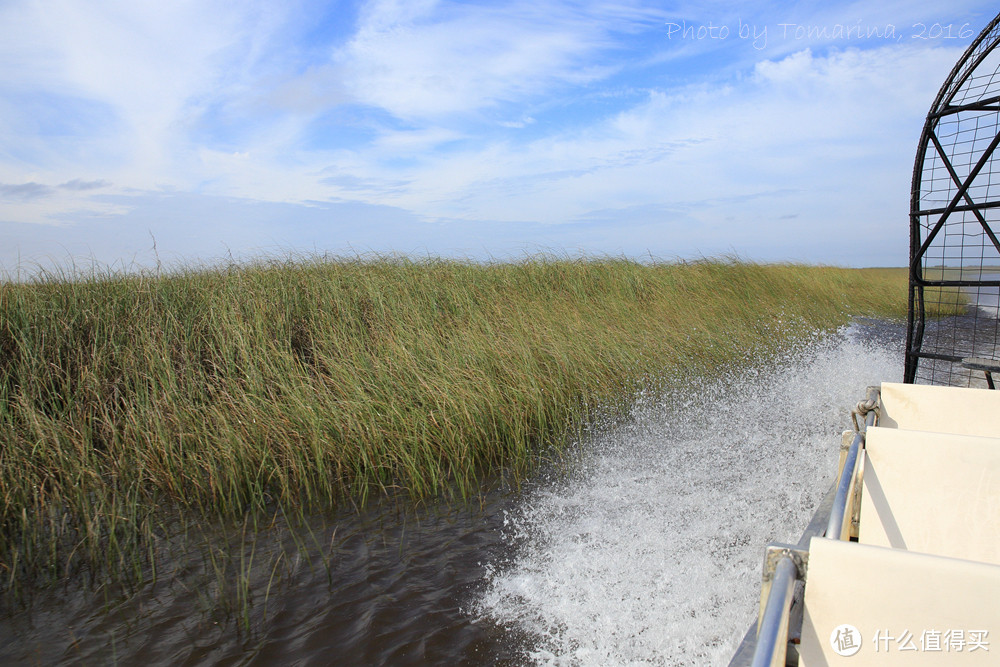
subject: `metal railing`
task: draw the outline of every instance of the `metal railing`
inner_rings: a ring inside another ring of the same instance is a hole
[[[848,504],[855,489],[853,483],[860,453],[864,445],[865,434],[868,427],[875,425],[878,413],[877,409],[879,397],[879,387],[868,387],[866,400],[859,403],[853,414],[855,425],[855,435],[842,468],[837,485],[837,489],[827,526],[826,537],[834,539],[842,539],[845,529],[845,522]],[[864,429],[859,425],[856,415],[864,415]]]
[[[751,663],[752,667],[784,667],[786,660],[789,626],[789,617],[797,580],[804,580],[808,553],[787,545],[772,544],[768,546],[765,558],[765,570],[762,588],[762,607],[758,623],[756,646]]]

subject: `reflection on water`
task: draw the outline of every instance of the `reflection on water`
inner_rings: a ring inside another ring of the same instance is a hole
[[[900,377],[902,327],[868,321],[764,368],[727,374],[714,383],[688,379],[668,394],[643,397],[629,421],[597,430],[576,448],[565,469],[541,474],[519,494],[493,490],[472,506],[441,504],[409,509],[388,501],[359,514],[350,510],[311,519],[291,530],[281,523],[212,536],[236,546],[207,553],[194,562],[176,558],[177,569],[128,596],[115,591],[88,592],[69,584],[43,592],[28,611],[0,620],[0,663],[166,665],[225,664],[283,665],[554,664],[607,665],[636,664],[725,664],[756,611],[762,548],[769,540],[795,540],[829,484],[849,410],[869,384]]]

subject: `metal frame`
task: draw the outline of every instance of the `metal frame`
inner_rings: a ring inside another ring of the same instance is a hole
[[[985,273],[1000,273],[1000,240],[992,228],[1000,222],[1000,78],[1000,14],[975,39],[951,71],[927,115],[914,164],[910,211],[910,249],[907,339],[904,381],[969,386],[973,376],[963,359],[970,357],[995,358],[1000,340],[998,317],[974,308],[946,323],[928,321],[928,306],[956,300],[956,288],[974,299],[984,287],[1000,294],[1000,275],[985,277]],[[967,332],[947,331],[949,327]]]

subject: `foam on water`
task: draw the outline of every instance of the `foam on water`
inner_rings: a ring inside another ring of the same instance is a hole
[[[580,464],[569,475],[541,483],[506,520],[506,535],[515,550],[511,561],[494,564],[477,610],[483,623],[490,618],[524,640],[526,661],[546,665],[726,664],[755,615],[764,545],[771,540],[796,542],[836,472],[841,432],[849,427],[849,409],[863,397],[866,385],[901,380],[902,350],[897,343],[876,342],[864,329],[854,325],[770,367],[738,373],[702,386],[695,379],[668,394],[645,400],[627,423],[606,430],[582,445]]]

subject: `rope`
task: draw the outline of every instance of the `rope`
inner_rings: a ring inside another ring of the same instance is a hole
[[[867,414],[877,409],[879,400],[878,394],[873,393],[869,393],[867,398],[858,402],[851,414],[855,432],[861,432],[861,424],[864,424]]]

